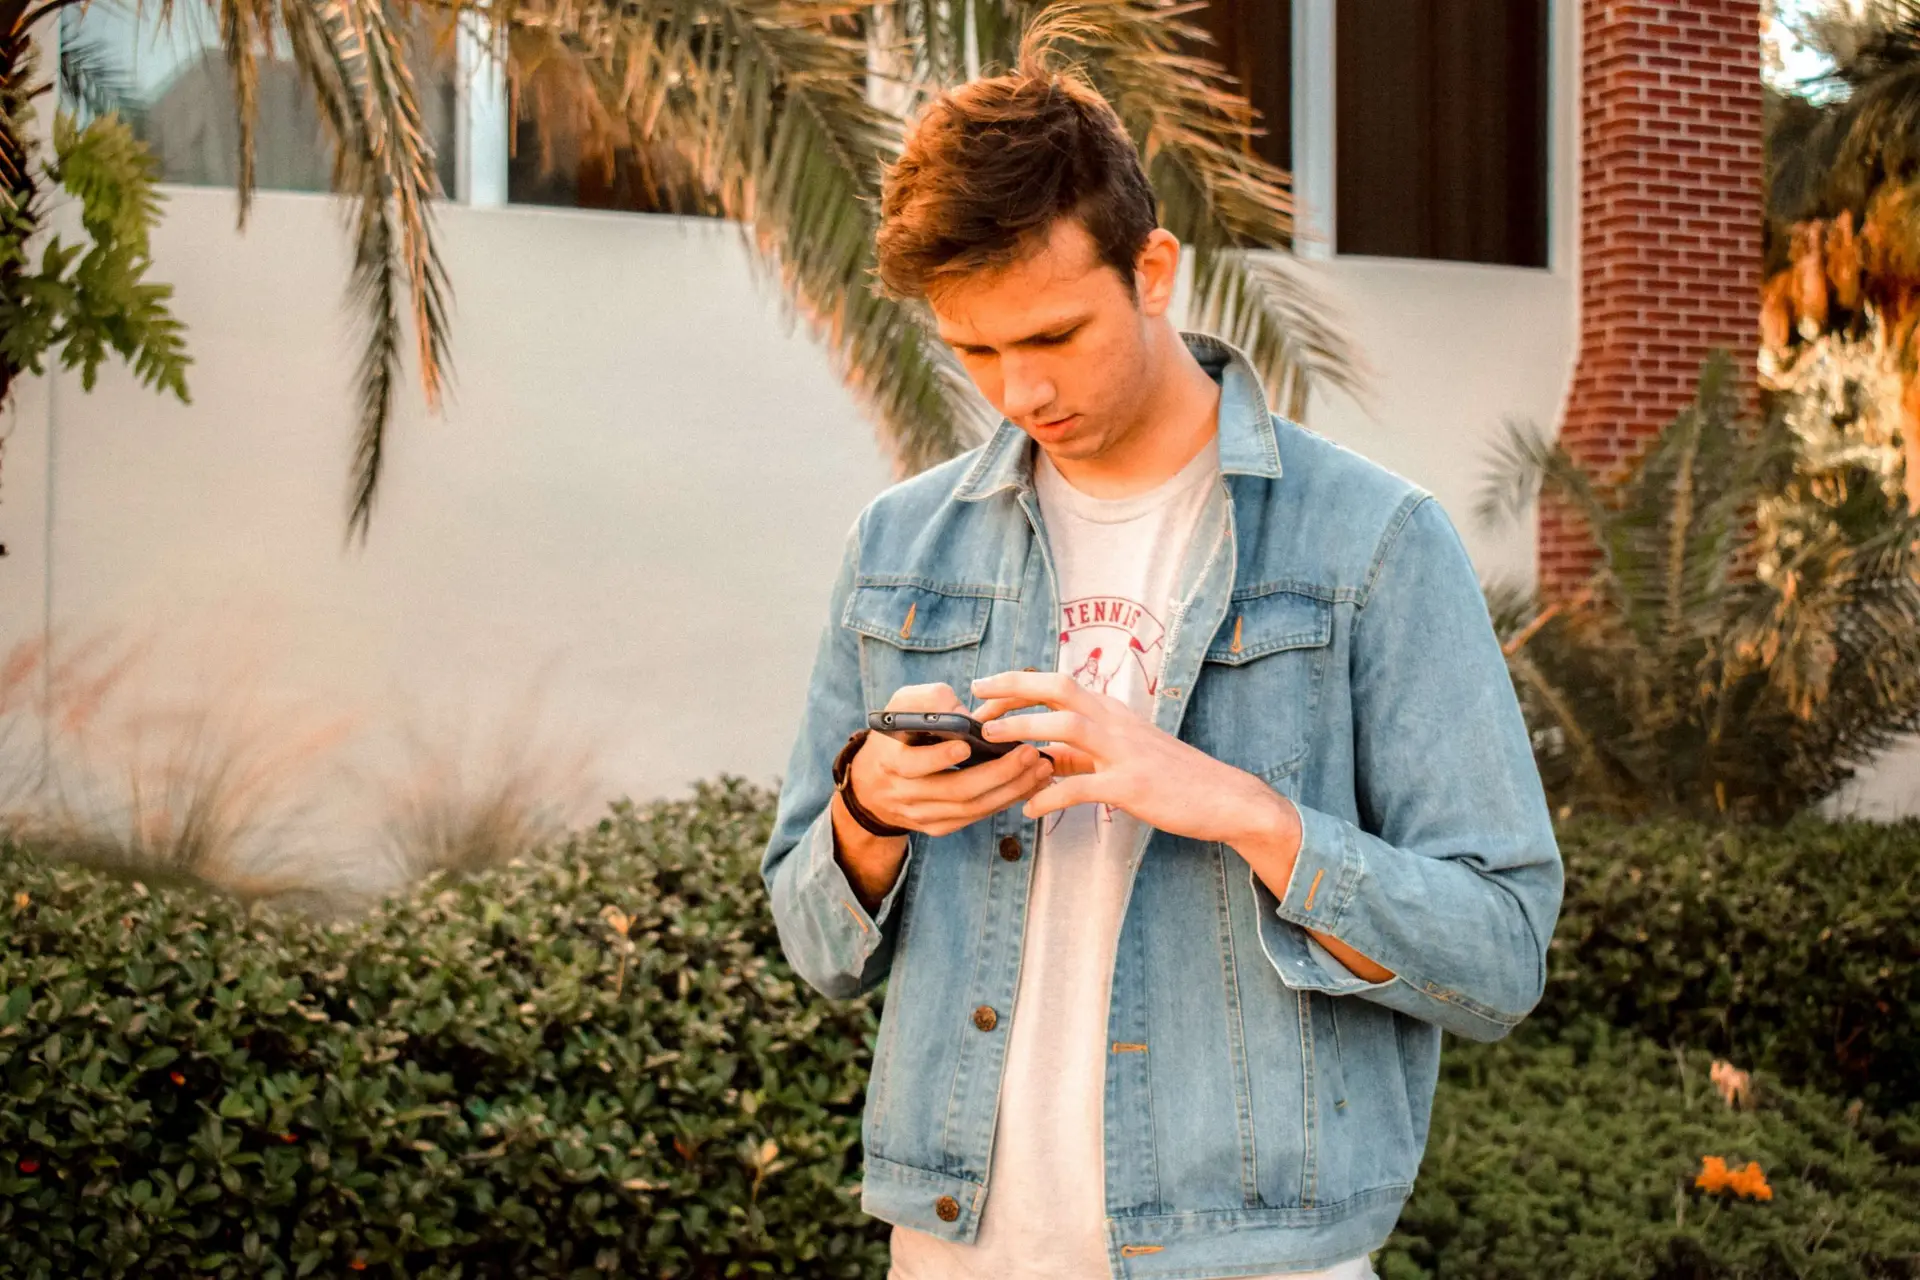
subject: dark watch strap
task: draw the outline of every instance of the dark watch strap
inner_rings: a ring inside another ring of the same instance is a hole
[[[873,835],[888,837],[910,835],[910,829],[892,826],[881,821],[860,805],[853,791],[851,776],[851,763],[870,731],[863,727],[851,734],[832,764],[832,779],[847,811],[857,824]]]

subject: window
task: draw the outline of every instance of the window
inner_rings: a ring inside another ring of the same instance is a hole
[[[507,197],[510,203],[722,217],[721,201],[706,188],[689,138],[673,127],[673,110],[698,111],[692,99],[697,87],[678,79],[667,95],[668,104],[648,139],[638,138],[626,122],[610,117],[591,93],[584,74],[561,53],[549,59],[524,59],[510,88],[513,144],[507,167]],[[722,26],[709,24],[689,37],[694,43],[689,62],[720,67],[722,76],[736,73],[738,60],[726,50],[711,60],[700,41],[725,38]],[[857,42],[867,38],[867,16],[860,11],[823,16],[834,32]]]
[[[177,4],[163,25],[156,6],[133,7],[96,0],[83,10],[68,8],[61,15],[62,81],[68,89],[82,89],[79,102],[63,90],[63,107],[83,112],[112,109],[126,119],[157,160],[161,182],[232,187],[238,180],[239,125],[236,101],[213,13],[200,5]],[[257,189],[323,192],[330,189],[332,153],[312,97],[297,71],[285,35],[277,32],[274,47],[259,56],[254,146]],[[411,67],[443,192],[455,189],[455,84],[450,41],[443,44],[419,29],[411,43]]]
[[[1293,6],[1290,0],[1212,0],[1205,8],[1185,19],[1204,28],[1213,36],[1214,44],[1196,50],[1220,65],[1239,82],[1239,87],[1259,113],[1258,126],[1266,132],[1253,140],[1251,149],[1272,164],[1290,171],[1293,165],[1292,122]]]
[[[512,203],[622,211],[719,216],[719,202],[700,188],[691,162],[664,138],[636,146],[595,135],[593,129],[557,101],[526,93],[526,86],[515,86],[525,106],[514,123],[514,147],[507,164],[507,200]]]
[[[1546,0],[1339,0],[1335,27],[1337,120],[1335,154],[1337,252],[1529,266],[1547,265],[1548,13]]]

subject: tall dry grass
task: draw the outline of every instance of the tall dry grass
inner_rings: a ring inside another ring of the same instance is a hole
[[[545,676],[536,678],[495,725],[477,727],[469,714],[430,716],[416,710],[397,724],[398,764],[391,777],[373,780],[382,846],[397,879],[407,882],[438,871],[460,876],[500,864],[559,837],[602,801],[604,786],[598,763],[604,746],[595,740],[573,740],[545,726]]]
[[[223,656],[196,678],[161,658],[157,635],[104,629],[70,640],[24,640],[0,660],[0,827],[24,844],[110,872],[155,881],[193,882],[246,899],[325,914],[355,911],[430,871],[471,872],[521,855],[558,836],[596,799],[598,746],[542,732],[543,692],[535,686],[489,735],[466,724],[427,726],[418,714],[376,722],[362,712],[270,695],[258,653]],[[385,736],[401,743],[387,770],[356,767],[352,759]]]

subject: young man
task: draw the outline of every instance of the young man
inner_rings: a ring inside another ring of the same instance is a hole
[[[890,977],[864,1112],[864,1210],[892,1223],[893,1280],[1024,1280],[1029,1277],[1366,1277],[1410,1190],[1426,1141],[1443,1029],[1483,1042],[1505,1036],[1540,999],[1563,872],[1525,728],[1476,578],[1450,521],[1424,490],[1269,413],[1261,383],[1239,351],[1168,322],[1179,257],[1120,122],[1091,88],[1028,57],[1017,74],[967,84],[928,108],[885,184],[878,247],[882,283],[899,297],[924,296],[972,379],[1005,418],[988,444],[892,487],[868,504],[849,533],[763,868],[786,958],[822,994],[851,998]],[[962,744],[911,746],[865,730],[868,709],[967,711],[961,693],[1013,753],[964,770]]]

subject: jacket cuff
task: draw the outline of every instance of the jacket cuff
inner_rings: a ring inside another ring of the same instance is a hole
[[[1284,893],[1279,897],[1275,914],[1291,923],[1336,935],[1364,868],[1350,840],[1345,824],[1335,817],[1289,800],[1298,816],[1302,839]]]
[[[906,882],[916,846],[915,834],[909,834],[907,852],[895,880],[874,914],[868,914],[834,852],[831,797],[827,806],[809,828],[807,835],[807,870],[803,881],[805,895],[833,905],[828,918],[834,936],[829,941],[836,953],[856,955],[862,963],[882,944],[882,930]],[[857,972],[860,965],[849,966]]]
[[[1339,936],[1338,927],[1363,869],[1343,822],[1290,800],[1299,818],[1303,838],[1283,896],[1275,903],[1274,916],[1299,928],[1278,931],[1277,953],[1271,957],[1284,984],[1292,989],[1316,991],[1331,995],[1351,995],[1382,990],[1399,981],[1399,974],[1378,982],[1366,980],[1349,969],[1307,930]]]

